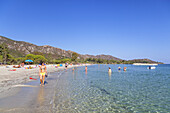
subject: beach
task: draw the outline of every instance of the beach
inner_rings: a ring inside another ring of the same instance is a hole
[[[13,94],[7,92],[17,92],[17,90],[13,91],[13,88],[16,87],[25,87],[21,85],[27,82],[34,81],[35,81],[34,79],[38,79],[39,77],[39,67],[35,65],[25,65],[25,66],[21,68],[13,68],[14,65],[8,65],[6,66],[0,66],[0,79],[1,77],[0,82],[0,98],[1,98],[12,95]],[[65,69],[65,68],[64,64],[62,67],[59,66],[56,68],[57,65],[51,64],[52,65],[47,65],[47,68],[49,76],[52,72],[61,71]],[[83,64],[81,65],[69,65],[68,68],[71,68],[81,66],[90,65],[88,64]],[[26,67],[28,67],[30,66],[33,68],[31,69],[26,69]],[[33,79],[30,79],[30,77],[33,78]],[[14,70],[16,69],[16,71]]]
[[[53,65],[45,65],[47,66],[48,76],[46,79],[45,85],[44,87],[39,85],[40,84],[39,77],[39,67],[35,65],[27,65],[22,68],[13,68],[13,65],[5,66],[1,66],[0,69],[0,75],[1,79],[0,84],[1,82],[0,89],[0,112],[5,113],[28,113],[32,112],[34,113],[53,112],[51,106],[52,108],[53,102],[54,87],[56,84],[56,79],[58,82],[58,79],[61,75],[63,73],[74,68],[88,66],[92,64],[69,65],[67,70],[65,70],[65,65],[56,67],[58,65],[51,64]],[[26,69],[26,67],[30,67],[29,66],[33,67],[33,69]],[[45,99],[47,105],[43,105]],[[16,71],[10,71],[8,70],[13,70],[16,69]],[[29,78],[31,77],[32,79]]]
[[[116,65],[110,65],[99,64],[95,65],[88,65],[87,73],[85,70],[85,65],[74,66],[74,71],[72,71],[72,65],[68,70],[64,70],[64,67],[59,68],[52,71],[46,79],[46,83],[45,86],[39,86],[39,79],[35,80],[29,80],[26,82],[11,85],[11,88],[7,92],[5,97],[0,97],[0,112],[5,113],[82,113],[86,112],[101,113],[115,113],[120,112],[124,113],[147,112],[170,112],[169,93],[169,73],[170,65],[158,65],[155,70],[148,70],[146,66],[137,66],[124,64]],[[112,70],[112,73],[108,73],[109,66]],[[35,71],[32,71],[32,77],[34,78]],[[123,71],[124,66],[127,67],[127,71]],[[118,70],[119,65],[123,69]],[[50,70],[50,66],[46,69]],[[11,95],[7,95],[7,94],[11,92]]]

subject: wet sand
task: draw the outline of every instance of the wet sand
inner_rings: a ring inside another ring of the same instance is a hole
[[[10,84],[9,89],[7,90],[3,90],[1,94],[0,95],[0,112],[5,113],[36,113],[49,113],[54,111],[52,111],[53,103],[53,97],[54,91],[53,89],[55,86],[59,77],[64,71],[63,72],[64,67],[55,69],[54,66],[50,71],[49,66],[48,69],[48,73],[49,71],[51,72],[49,76],[46,79],[46,83],[44,87],[39,85],[39,79],[36,80],[27,80],[26,83],[22,83],[25,82],[20,77],[21,81],[16,83],[17,84]],[[32,74],[35,74],[35,71],[38,71],[38,68],[33,71],[32,70]],[[75,66],[69,66],[69,68],[73,68]],[[21,73],[24,74],[26,73]],[[28,75],[27,78],[28,79]],[[34,75],[33,77],[35,77]],[[4,89],[6,89],[5,87]]]
[[[26,66],[22,68],[13,68],[13,67],[12,65],[8,66],[8,68],[5,67],[7,66],[0,66],[0,79],[1,77],[0,82],[0,98],[4,98],[3,97],[11,95],[12,94],[8,92],[12,92],[14,91],[10,91],[14,89],[12,88],[17,86],[16,85],[22,84],[30,81],[34,81],[28,78],[30,77],[35,78],[36,78],[40,77],[38,76],[39,68],[34,65],[32,65],[32,67],[36,67],[37,68],[30,69],[26,69],[24,68],[29,66]],[[47,66],[48,70],[48,72],[54,72],[62,69],[64,68],[55,68],[54,66],[49,65]],[[18,88],[15,88],[14,92],[16,92],[17,92]],[[11,71],[9,70],[14,70],[12,69],[16,69],[16,71]]]
[[[47,82],[45,86],[40,86],[39,84],[39,80],[37,81],[33,81],[25,84],[20,87],[16,87],[13,89],[21,89],[18,92],[11,96],[10,96],[3,98],[0,99],[0,112],[7,113],[42,113],[42,111],[48,113],[50,112],[50,108],[52,105],[52,101],[50,105],[50,102],[52,98],[53,90],[52,90],[54,83],[55,82],[49,79],[51,79],[50,76],[48,80],[48,77],[46,80],[48,83]]]
[[[27,82],[34,81],[33,79],[30,79],[30,77],[35,79],[39,78],[39,68],[34,65],[30,65],[35,68],[31,69],[24,69],[29,66],[27,64],[25,67],[21,68],[11,68],[14,66],[10,65],[9,65],[7,69],[6,66],[0,66],[0,79],[1,77],[0,82],[0,98],[5,98],[3,97],[9,96],[12,94],[8,92],[17,93],[19,88],[18,88],[15,88],[14,92],[12,87],[17,87],[18,84],[18,87],[19,87],[20,84],[23,84]],[[47,70],[49,75],[53,72],[55,72],[60,71],[65,69],[65,66],[56,68],[55,65],[47,65]],[[79,66],[84,66],[85,64],[81,65],[74,65],[70,66],[69,64],[68,68],[71,68]],[[16,71],[8,71],[10,70],[14,70],[12,69],[16,69]]]

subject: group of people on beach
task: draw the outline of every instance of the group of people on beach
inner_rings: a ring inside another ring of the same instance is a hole
[[[111,73],[112,71],[110,67],[109,68],[108,72]],[[127,69],[127,67],[125,67],[124,66],[123,71],[126,71]],[[121,69],[120,65],[118,68],[119,72]]]

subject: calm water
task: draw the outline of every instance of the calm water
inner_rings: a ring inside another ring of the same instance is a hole
[[[53,101],[53,110],[63,113],[78,112],[93,112],[98,113],[96,112],[103,113],[114,112],[141,113],[146,112],[157,113],[155,112],[165,113],[170,112],[170,65],[158,65],[155,70],[148,70],[146,66],[120,65],[95,65],[91,66],[88,66],[88,73],[85,74],[84,67],[79,67],[75,69],[74,73],[70,70],[59,75],[56,83]],[[127,67],[127,72],[116,70],[119,66],[123,68],[125,66]],[[111,75],[108,74],[108,67],[111,67],[112,71],[113,71]]]

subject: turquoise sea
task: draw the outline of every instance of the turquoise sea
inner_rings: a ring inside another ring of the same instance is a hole
[[[156,66],[156,70],[148,70],[146,66],[122,65],[124,64],[118,65],[107,65],[101,64],[103,65],[96,65],[88,66],[88,72],[86,73],[84,67],[77,67],[73,73],[71,69],[69,69],[65,72],[61,73],[58,77],[55,85],[54,92],[53,110],[63,113],[79,112],[82,113],[92,112],[97,113],[111,113],[115,112],[128,113],[166,113],[170,112],[170,65],[164,65],[166,64]],[[109,66],[112,70],[112,74],[108,74],[108,70]],[[123,67],[128,67],[126,72],[123,71]],[[121,71],[117,71],[119,66],[122,68]]]

